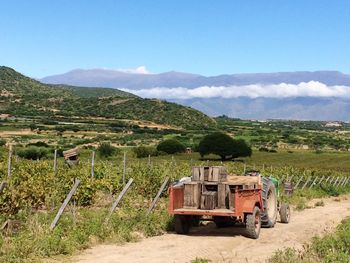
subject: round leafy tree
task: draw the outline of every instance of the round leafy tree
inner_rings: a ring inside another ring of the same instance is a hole
[[[243,139],[236,140],[232,138],[228,135],[220,132],[216,132],[206,136],[200,141],[199,146],[199,152],[202,157],[209,154],[215,154],[220,156],[222,160],[226,160],[228,158],[235,158],[240,157],[251,156],[252,152],[251,148],[247,144]]]
[[[170,154],[180,153],[185,151],[186,148],[185,147],[182,143],[174,139],[167,139],[169,140],[165,140],[159,143],[157,147],[157,150],[163,152]]]

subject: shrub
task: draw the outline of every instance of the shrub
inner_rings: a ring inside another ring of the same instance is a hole
[[[157,149],[159,151],[164,152],[169,154],[173,154],[178,153],[185,152],[185,148],[186,149],[184,145],[178,141],[174,139],[170,139],[162,141],[158,144]]]
[[[49,154],[49,150],[47,148],[41,147],[31,146],[29,147],[20,149],[17,151],[17,155],[22,158],[34,160],[45,158]]]
[[[144,158],[150,156],[157,156],[158,154],[158,153],[157,149],[153,147],[140,146],[138,147],[133,148],[133,152],[134,152],[137,158]]]
[[[101,143],[97,149],[98,154],[102,157],[104,157],[106,158],[111,156],[117,152],[117,149],[109,143],[103,142],[105,143]]]
[[[6,146],[6,140],[4,139],[0,139],[0,147],[4,146],[5,144]]]

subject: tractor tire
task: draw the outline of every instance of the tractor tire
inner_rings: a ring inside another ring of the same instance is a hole
[[[248,214],[246,217],[246,236],[253,239],[257,239],[259,237],[261,226],[261,218],[260,209],[257,207],[255,207],[252,214]]]
[[[223,216],[214,216],[213,219],[214,222],[218,228],[230,227],[235,225],[235,220],[229,217]]]
[[[276,223],[277,219],[277,194],[276,189],[274,183],[270,179],[266,177],[262,177],[263,188],[262,191],[262,198],[264,210],[261,214],[261,223],[262,227],[269,228],[273,227]]]
[[[174,222],[175,232],[178,234],[188,234],[190,229],[191,223],[191,218],[190,216],[180,215],[175,215],[174,218]]]
[[[282,204],[280,208],[280,219],[281,223],[286,223],[286,224],[290,222],[290,206],[287,204]]]

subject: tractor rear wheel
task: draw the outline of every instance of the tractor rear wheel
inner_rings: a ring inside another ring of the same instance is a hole
[[[290,219],[290,206],[287,204],[282,204],[280,208],[280,217],[281,223],[289,223]]]
[[[262,177],[263,188],[262,191],[262,198],[263,202],[264,210],[261,214],[261,221],[262,227],[270,228],[275,226],[274,225],[276,224],[277,216],[277,197],[276,188],[272,180],[266,177]]]
[[[174,218],[174,222],[175,232],[178,234],[188,234],[192,221],[190,216],[182,215],[175,215]]]
[[[246,231],[247,237],[254,239],[256,239],[259,237],[261,226],[261,218],[260,209],[257,207],[255,207],[252,214],[248,214],[246,217]]]

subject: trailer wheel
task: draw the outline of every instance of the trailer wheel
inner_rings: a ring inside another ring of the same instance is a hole
[[[218,228],[221,228],[233,226],[235,225],[235,220],[229,217],[223,216],[214,216],[213,219],[214,222]]]
[[[190,216],[180,215],[175,215],[174,218],[174,222],[175,232],[178,234],[188,234],[189,232],[190,227],[191,223],[191,218]]]
[[[274,184],[271,179],[270,179],[266,177],[262,177],[263,186],[262,193],[262,198],[263,202],[264,210],[261,214],[261,221],[262,227],[270,228],[275,226],[277,219],[277,198],[276,189]]]
[[[281,223],[289,223],[290,219],[290,206],[287,204],[282,204],[280,208],[280,217]]]
[[[247,237],[254,239],[256,239],[259,237],[261,226],[261,218],[260,209],[257,207],[255,207],[252,214],[248,214],[246,217],[246,231]]]

